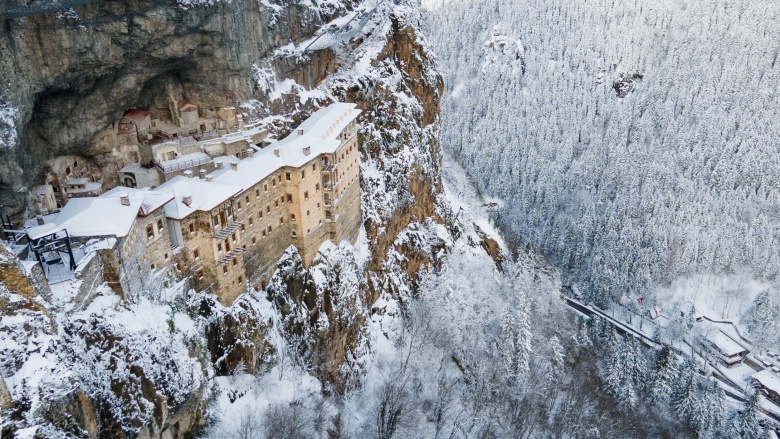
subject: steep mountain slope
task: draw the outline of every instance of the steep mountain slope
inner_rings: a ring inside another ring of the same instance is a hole
[[[779,273],[780,195],[777,110],[780,106],[780,20],[780,9],[770,0],[735,5],[726,1],[598,1],[592,2],[426,0],[428,30],[449,87],[445,95],[443,144],[468,170],[481,190],[505,200],[499,221],[518,239],[541,249],[562,269],[565,282],[578,283],[589,298],[602,302],[620,295],[652,295],[655,286],[693,275],[738,273],[761,280],[774,281]]]
[[[439,242],[397,240],[409,224],[425,221],[446,222],[439,214],[440,170],[438,105],[442,84],[428,51],[417,36],[419,7],[412,2],[275,2],[238,0],[219,2],[98,2],[60,13],[7,21],[2,35],[5,46],[3,100],[6,148],[2,154],[5,206],[12,213],[21,213],[28,207],[15,190],[34,181],[45,159],[75,151],[97,162],[109,176],[116,161],[100,142],[124,108],[147,104],[172,90],[207,106],[240,103],[250,118],[266,120],[274,133],[281,136],[316,109],[335,100],[356,102],[362,110],[360,125],[364,228],[357,259],[349,244],[324,248],[319,263],[306,271],[294,250],[279,262],[279,270],[267,291],[252,291],[225,309],[210,297],[170,283],[162,295],[126,299],[104,285],[85,288],[88,294],[63,288],[49,294],[45,288],[24,295],[8,282],[2,290],[0,328],[6,343],[0,350],[0,369],[9,389],[0,393],[3,410],[3,434],[94,437],[188,437],[204,425],[216,394],[214,376],[261,372],[289,355],[281,351],[279,337],[292,347],[288,353],[329,391],[341,392],[362,372],[358,360],[366,349],[366,320],[378,295],[413,289],[423,269],[435,263]],[[24,278],[22,268],[9,256],[16,277]]]

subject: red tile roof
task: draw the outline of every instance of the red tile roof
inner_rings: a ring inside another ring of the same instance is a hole
[[[151,114],[139,109],[133,109],[124,113],[123,117],[130,119],[137,122],[141,122]]]
[[[186,112],[197,111],[197,106],[189,102],[185,101],[179,101],[176,108],[182,112]]]

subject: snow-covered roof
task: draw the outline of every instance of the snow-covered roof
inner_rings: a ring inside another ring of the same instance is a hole
[[[138,188],[116,187],[100,195],[100,198],[116,198],[124,196],[139,195],[143,197],[143,200],[139,212],[142,216],[146,216],[174,199],[171,194],[154,190],[149,190],[148,188],[136,189]]]
[[[72,194],[92,192],[101,189],[102,186],[101,183],[95,182],[87,182],[83,185],[86,187],[78,189],[70,188],[69,187],[68,192]]]
[[[168,193],[174,197],[173,201],[165,205],[166,216],[173,219],[183,219],[197,211],[208,211],[242,191],[242,187],[234,185],[218,183],[195,177],[186,177],[179,175],[157,187],[156,191]],[[186,197],[192,197],[189,205],[184,202]]]
[[[236,171],[227,166],[223,169],[216,170],[211,174],[216,182],[241,186],[245,190],[253,186],[277,170],[283,167],[299,168],[320,154],[333,153],[341,143],[338,137],[342,130],[359,115],[360,111],[356,109],[356,105],[351,103],[334,103],[327,107],[319,110],[312,115],[283,140],[276,142],[254,154],[254,156],[240,161]],[[311,148],[308,154],[303,151],[307,147]],[[302,129],[304,134],[298,134]]]
[[[775,392],[780,393],[780,377],[765,369],[753,375],[752,378],[757,381],[761,383],[761,385]]]
[[[23,226],[24,229],[27,229],[39,226],[38,221],[39,216],[42,219],[44,224],[49,224],[53,222],[57,215],[57,213],[53,213],[51,214],[38,216],[33,218],[30,218],[24,221]]]
[[[724,356],[733,356],[746,351],[747,349],[735,341],[719,330],[714,330],[707,335],[707,339],[713,343]]]
[[[125,237],[129,233],[136,218],[140,214],[145,216],[174,198],[168,194],[160,192],[118,187],[97,197],[74,198],[70,200],[60,212],[54,216],[51,223],[46,224],[28,229],[27,233],[30,239],[36,239],[60,230],[66,229],[69,235],[76,237],[114,236],[118,238]],[[123,196],[128,196],[129,205],[123,205],[119,199]]]
[[[45,195],[47,191],[53,190],[51,185],[45,184],[43,185],[36,185],[33,189],[33,193],[36,195]]]
[[[183,169],[208,163],[212,161],[212,158],[207,154],[203,152],[194,152],[171,160],[163,161],[159,163],[165,173],[174,172]]]
[[[215,164],[215,165],[219,165],[221,163],[224,167],[229,167],[231,163],[237,163],[241,162],[241,159],[238,159],[236,156],[232,155],[225,155],[227,156],[223,156],[215,157],[213,160]]]
[[[68,185],[84,185],[88,183],[89,181],[87,178],[83,177],[78,177],[76,178],[71,178],[66,181],[67,186]]]

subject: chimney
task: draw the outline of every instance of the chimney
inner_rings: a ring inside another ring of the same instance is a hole
[[[205,179],[207,172],[208,171],[204,169],[200,169],[199,172],[199,178],[201,179]]]
[[[309,146],[303,148],[303,153],[306,157],[307,156],[311,154],[311,147]]]
[[[231,170],[236,171],[238,170],[238,163],[236,162],[231,162],[230,165]]]
[[[301,136],[304,134],[304,130],[302,129],[298,129],[298,135],[302,135]]]
[[[121,195],[123,196],[120,196],[120,201],[121,205],[128,206],[130,206],[130,203],[129,196],[125,195]]]
[[[274,148],[274,155],[278,157],[280,157],[280,149],[278,148]]]
[[[38,225],[42,225],[44,224],[44,220],[42,216],[37,214],[36,219]]]
[[[188,195],[189,196],[184,196],[182,200],[184,204],[188,206],[189,207],[192,203],[192,197]]]
[[[216,164],[217,169],[223,169],[224,167],[224,163],[221,161],[217,162],[217,166]]]
[[[209,182],[213,181],[213,176],[211,175],[206,175],[205,178],[206,181]]]
[[[193,174],[192,170],[186,170],[182,173],[188,178],[190,178],[194,175]]]
[[[249,158],[251,158],[253,157],[255,152],[254,149],[250,148],[247,149],[247,154]]]

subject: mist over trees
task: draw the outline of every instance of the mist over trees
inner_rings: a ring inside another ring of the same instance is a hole
[[[654,285],[697,273],[747,273],[758,279],[774,281],[780,269],[780,153],[780,125],[776,120],[780,105],[780,10],[772,0],[736,3],[720,0],[697,2],[663,0],[658,2],[598,0],[588,2],[495,0],[476,2],[465,0],[427,0],[427,35],[438,56],[448,90],[443,105],[443,145],[463,164],[483,191],[506,201],[499,218],[519,239],[541,249],[562,269],[565,282],[576,282],[598,303],[623,294],[643,294]]]

